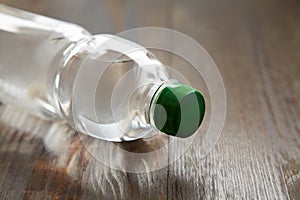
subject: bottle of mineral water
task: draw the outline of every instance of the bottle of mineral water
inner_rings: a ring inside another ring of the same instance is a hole
[[[109,34],[92,35],[85,29],[77,25],[64,22],[13,8],[0,4],[0,101],[23,109],[35,115],[52,120],[64,120],[78,131],[96,138],[112,141],[128,141],[140,138],[154,132],[161,133],[184,138],[189,136],[196,131],[202,122],[205,110],[205,103],[204,98],[200,92],[175,80],[170,80],[163,64],[150,52],[145,48],[137,44],[122,38]]]

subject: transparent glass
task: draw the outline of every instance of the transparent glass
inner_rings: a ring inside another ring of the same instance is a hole
[[[16,9],[0,4],[0,78],[0,99],[5,103],[12,104],[27,110],[27,111],[40,116],[48,117],[53,116],[57,117],[57,112],[53,105],[53,100],[50,95],[48,86],[52,87],[48,82],[50,77],[50,73],[54,74],[61,65],[62,60],[67,48],[84,38],[91,36],[85,29],[78,26]]]
[[[33,114],[50,119],[64,119],[72,126],[81,132],[97,138],[113,141],[125,141],[137,139],[157,130],[151,120],[151,108],[155,94],[166,85],[174,84],[169,79],[164,67],[153,55],[140,45],[112,35],[99,35],[93,36],[82,27],[72,24],[41,16],[5,6],[0,4],[0,100],[5,103],[14,105],[24,109]]]

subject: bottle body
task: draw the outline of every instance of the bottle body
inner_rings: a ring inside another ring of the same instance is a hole
[[[45,117],[55,115],[55,110],[50,101],[48,84],[49,80],[49,73],[54,72],[59,67],[60,63],[53,63],[56,57],[61,57],[67,47],[90,34],[87,31],[78,26],[45,17],[33,14],[6,6],[0,4],[0,61],[0,100],[6,103],[12,104],[22,108],[34,114]]]
[[[79,131],[97,138],[113,141],[133,140],[146,135],[153,130],[145,113],[146,107],[150,105],[151,96],[164,81],[168,80],[163,67],[146,49],[138,45],[112,35],[104,35],[92,36],[82,27],[57,20],[37,15],[2,5],[0,5],[0,15],[1,19],[0,26],[0,72],[0,101],[17,106],[35,115],[46,118],[60,118],[65,120]]]

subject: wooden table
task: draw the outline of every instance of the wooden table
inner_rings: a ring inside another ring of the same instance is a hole
[[[300,44],[300,1],[294,0],[278,1],[280,0],[226,1],[217,0],[207,1],[154,0],[150,1],[131,0],[129,1],[67,0],[38,1],[34,0],[1,0],[0,2],[20,8],[83,25],[93,33],[114,33],[131,28],[145,26],[155,26],[171,28],[182,32],[192,37],[205,47],[217,64],[224,80],[228,101],[226,122],[222,135],[212,152],[205,159],[200,159],[198,149],[200,141],[197,137],[186,153],[175,162],[160,170],[147,173],[129,173],[111,169],[101,164],[88,153],[79,139],[78,134],[67,126],[41,120],[28,115],[18,110],[4,105],[0,105],[0,199],[300,199]],[[145,144],[139,141],[128,144],[129,148],[138,150]],[[161,155],[164,160],[169,155]],[[87,141],[94,142],[88,136]],[[106,142],[99,141],[100,146]]]

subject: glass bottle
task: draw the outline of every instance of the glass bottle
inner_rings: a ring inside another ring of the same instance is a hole
[[[92,35],[85,29],[77,25],[42,16],[13,8],[0,4],[0,102],[13,105],[23,109],[32,114],[51,120],[64,120],[78,131],[96,138],[112,141],[130,141],[146,136],[153,131],[183,138],[189,136],[195,132],[202,122],[205,111],[205,103],[204,98],[200,92],[188,86],[180,84],[175,80],[170,80],[163,64],[150,52],[146,48],[125,39],[109,34]]]

